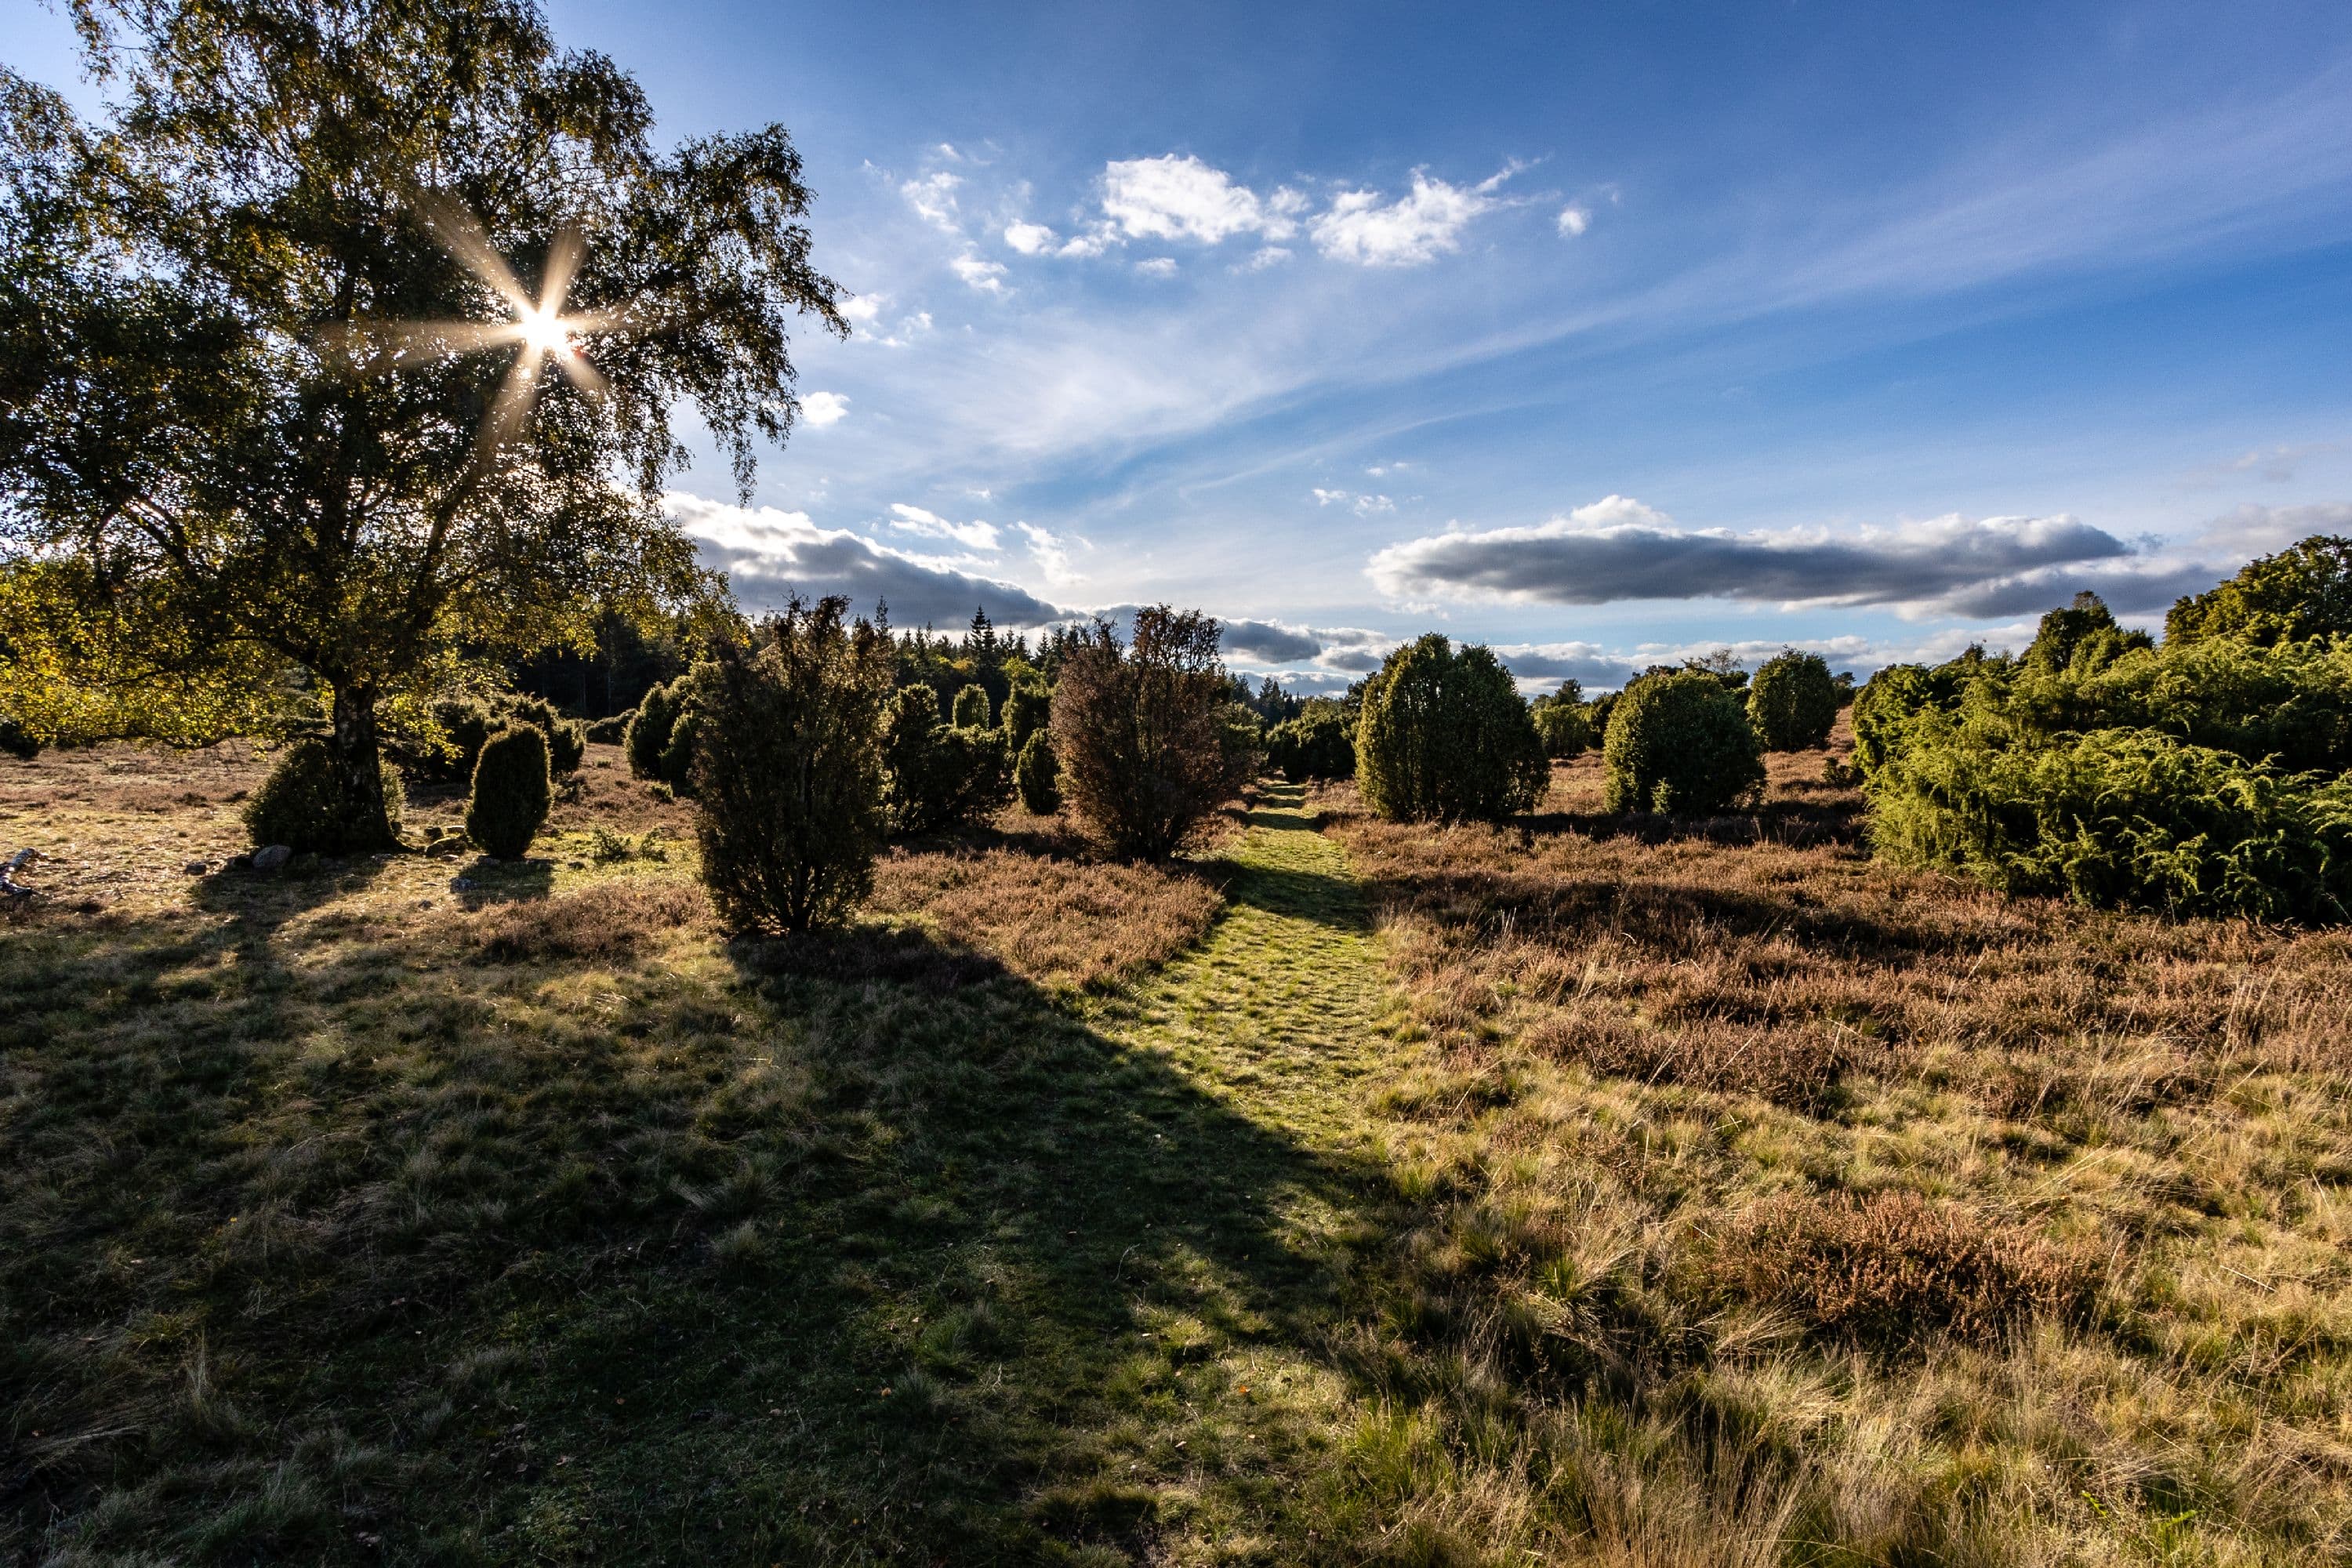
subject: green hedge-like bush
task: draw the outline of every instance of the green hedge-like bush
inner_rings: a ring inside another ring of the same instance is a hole
[[[1874,847],[1890,860],[1958,870],[2012,894],[2062,894],[2093,906],[2126,904],[2173,912],[2319,922],[2343,921],[2352,910],[2352,780],[2318,773],[2297,774],[2150,730],[2105,730],[2004,749],[1948,714],[1930,713],[1869,780]]]
[[[984,730],[991,728],[992,713],[989,695],[985,688],[970,683],[958,691],[951,707],[951,723],[958,729]]]
[[[1754,675],[1748,694],[1748,716],[1766,751],[1790,752],[1825,747],[1839,710],[1840,695],[1836,682],[1825,661],[1817,654],[1788,650],[1765,662]]]
[[[352,810],[337,787],[331,753],[324,741],[307,737],[289,745],[244,807],[243,819],[255,846],[284,845],[299,852],[341,854],[373,851],[384,847],[370,814]],[[396,832],[404,799],[400,775],[387,760],[378,763],[388,818]]]
[[[1017,756],[1015,773],[1019,795],[1025,809],[1037,816],[1051,816],[1061,808],[1057,761],[1053,752],[1049,734],[1042,729],[1032,733]]]
[[[1003,732],[987,729],[963,728],[940,723],[937,696],[928,685],[901,687],[889,700],[881,724],[880,742],[885,771],[887,817],[891,830],[903,836],[984,822],[1013,798],[1012,763]]]
[[[1328,699],[1310,699],[1297,716],[1273,726],[1266,735],[1265,747],[1270,765],[1290,782],[1331,781],[1352,777],[1356,770],[1353,729],[1344,705]]]
[[[533,724],[520,724],[495,734],[484,743],[475,769],[465,822],[467,835],[486,854],[501,858],[520,858],[545,821],[553,799],[547,734]]]
[[[1612,811],[1649,811],[1704,816],[1749,803],[1759,795],[1765,777],[1759,740],[1749,723],[1740,694],[1713,674],[1696,669],[1638,679],[1622,693],[1611,717],[1604,748],[1607,808]]]
[[[1014,684],[1007,697],[1002,715],[1002,725],[1006,734],[1008,747],[1016,757],[1024,750],[1030,738],[1046,727],[1050,721],[1051,694],[1047,688],[1032,679]]]
[[[1355,743],[1359,787],[1370,808],[1391,820],[1496,820],[1533,808],[1549,787],[1549,771],[1533,721],[1510,676],[1488,648],[1475,644],[1456,649],[1443,634],[1431,633],[1391,654],[1365,690]]]
[[[656,685],[649,689],[629,721],[623,743],[633,777],[667,782],[662,770],[663,759],[670,745],[681,709],[684,679],[675,682]]]
[[[1581,755],[1593,745],[1593,730],[1581,703],[1555,701],[1532,709],[1531,716],[1547,758],[1563,760]]]
[[[420,747],[422,770],[432,776],[448,779],[470,779],[485,742],[499,731],[520,723],[538,727],[548,738],[551,771],[559,777],[576,772],[583,761],[588,736],[587,726],[567,718],[543,699],[500,694],[486,698],[471,696],[443,699],[432,704],[431,716],[445,736],[446,749],[433,751]]]
[[[590,743],[605,744],[621,744],[625,740],[628,725],[634,713],[623,713],[591,721],[586,725],[585,737]]]

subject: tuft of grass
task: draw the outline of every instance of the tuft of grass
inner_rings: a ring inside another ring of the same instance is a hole
[[[1716,1265],[1718,1279],[1751,1300],[1789,1310],[1812,1331],[1879,1348],[1909,1346],[1936,1332],[1988,1344],[2035,1313],[2062,1314],[2083,1305],[2092,1277],[2084,1260],[2053,1246],[2032,1228],[1991,1221],[1956,1203],[1936,1203],[1913,1193],[1882,1192],[1865,1196],[1790,1194],[1763,1201],[1737,1216]]]

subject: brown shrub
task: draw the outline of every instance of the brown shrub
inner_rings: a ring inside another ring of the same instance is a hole
[[[617,963],[636,956],[662,935],[700,926],[710,917],[709,903],[699,889],[678,879],[613,879],[552,898],[492,906],[473,917],[479,952],[495,963],[567,959]]]
[[[1983,1343],[2031,1313],[2065,1311],[2079,1305],[2087,1292],[2090,1273],[2083,1261],[2022,1227],[1989,1220],[1973,1209],[1904,1193],[1879,1193],[1864,1198],[1790,1196],[1767,1200],[1741,1215],[1726,1239],[1716,1267],[1719,1282],[1752,1300],[1783,1307],[1820,1334],[1885,1350],[1905,1348],[1938,1331]]]

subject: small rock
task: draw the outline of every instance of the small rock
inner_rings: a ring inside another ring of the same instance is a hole
[[[208,863],[201,859],[189,861],[184,868],[184,874],[191,876],[204,876],[209,869]]]
[[[416,907],[420,910],[431,910],[434,906],[435,900],[428,898],[418,900]]]
[[[257,849],[250,858],[253,869],[265,872],[276,870],[285,866],[291,858],[294,853],[290,847],[283,845],[271,845]]]

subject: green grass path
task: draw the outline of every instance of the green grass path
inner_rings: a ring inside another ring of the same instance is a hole
[[[1203,942],[1138,988],[1131,1014],[1105,1031],[1121,1045],[1161,1055],[1208,1093],[1249,1118],[1326,1155],[1355,1152],[1363,1124],[1350,1085],[1388,1059],[1399,1003],[1381,963],[1365,900],[1343,853],[1303,807],[1300,786],[1277,786],[1250,813],[1248,833],[1229,854],[1228,909]]]

